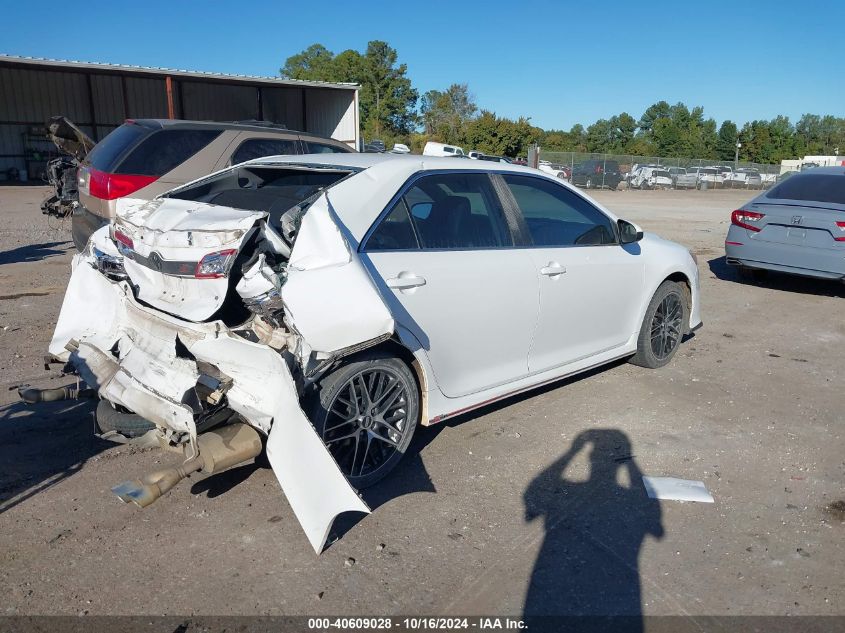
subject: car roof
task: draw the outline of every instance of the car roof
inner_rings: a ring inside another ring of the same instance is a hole
[[[399,191],[411,177],[422,172],[450,171],[459,172],[497,172],[524,175],[546,179],[568,188],[583,198],[581,193],[560,179],[536,169],[500,162],[465,160],[448,157],[436,157],[421,155],[407,155],[360,153],[345,153],[331,154],[324,153],[305,155],[261,157],[243,164],[252,166],[261,165],[274,166],[295,165],[333,168],[352,168],[361,172],[334,184],[326,193],[335,213],[351,237],[360,242],[370,227]],[[596,202],[591,201],[616,221],[615,215]]]
[[[285,125],[264,121],[235,121],[229,122],[201,121],[174,119],[142,119],[134,118],[126,121],[149,128],[164,129],[204,129],[250,131],[259,131],[273,133],[282,133],[303,134],[315,136],[319,135],[287,128]]]

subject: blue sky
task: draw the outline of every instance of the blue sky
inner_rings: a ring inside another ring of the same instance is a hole
[[[647,106],[660,99],[705,107],[705,116],[742,122],[784,114],[794,121],[804,112],[845,116],[844,0],[781,2],[586,1],[572,2],[419,2],[283,2],[243,1],[238,3],[147,0],[135,3],[93,0],[78,5],[44,1],[4,3],[4,27],[0,53],[274,76],[287,57],[318,41],[335,53],[348,48],[363,50],[370,39],[384,39],[394,46],[419,92],[467,82],[479,106],[508,117],[527,116],[542,127],[568,129],[576,121],[585,124],[625,111],[638,118]]]

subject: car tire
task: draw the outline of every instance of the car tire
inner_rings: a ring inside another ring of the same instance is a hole
[[[689,321],[689,309],[687,299],[687,293],[680,284],[667,280],[659,286],[647,307],[637,342],[637,352],[629,361],[638,366],[653,369],[661,367],[670,362],[680,346]]]
[[[309,397],[308,413],[314,427],[352,486],[359,490],[372,486],[386,477],[398,464],[409,446],[420,417],[420,392],[414,374],[404,361],[384,352],[369,352],[351,358],[319,380],[314,391]]]
[[[588,177],[585,181],[585,188],[587,189],[591,189],[593,188],[592,179]]]
[[[115,432],[128,438],[134,438],[139,437],[151,430],[155,428],[155,424],[136,414],[123,412],[116,410],[110,403],[105,400],[100,400],[97,406],[95,416],[96,424],[102,434],[111,432]]]

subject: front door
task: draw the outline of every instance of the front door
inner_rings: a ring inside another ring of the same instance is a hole
[[[564,186],[543,178],[518,175],[503,175],[504,180],[522,212],[534,246],[529,250],[540,291],[539,318],[529,353],[529,372],[535,373],[571,363],[624,345],[638,329],[644,272],[638,244],[619,246],[614,221],[583,197]]]

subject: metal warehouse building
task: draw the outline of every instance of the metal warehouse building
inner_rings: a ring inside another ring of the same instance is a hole
[[[45,123],[51,116],[64,115],[97,141],[128,118],[169,118],[224,121],[263,120],[284,124],[289,128],[334,138],[359,147],[358,85],[287,80],[269,77],[257,77],[107,64],[51,60],[0,55],[0,180],[19,179],[37,180],[41,177],[47,160],[56,154],[56,149],[45,137]]]

